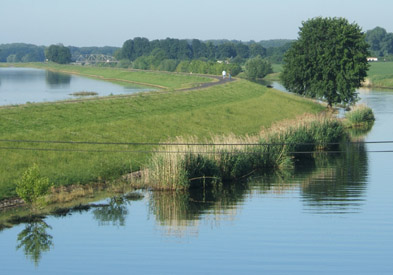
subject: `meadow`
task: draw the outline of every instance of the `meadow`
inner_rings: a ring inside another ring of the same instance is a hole
[[[70,65],[62,65],[54,63],[14,63],[13,66],[30,67],[49,70],[92,77],[98,78],[118,83],[118,84],[127,85],[127,83],[132,83],[151,86],[163,89],[182,89],[191,88],[201,83],[210,82],[215,81],[212,78],[188,74],[153,71],[130,70],[126,69],[103,67],[86,66]]]
[[[366,84],[373,87],[382,88],[387,88],[392,89],[393,87],[393,62],[372,62],[374,63],[370,63],[370,68],[368,72],[368,75],[369,83]]]
[[[85,184],[116,179],[127,173],[138,170],[147,163],[157,145],[149,143],[165,142],[179,136],[188,137],[204,138],[214,135],[223,135],[234,134],[239,136],[258,133],[262,127],[270,127],[274,122],[294,117],[306,113],[319,113],[324,107],[300,97],[284,93],[244,80],[239,80],[223,85],[192,91],[177,91],[173,89],[194,85],[209,79],[173,74],[160,74],[155,78],[151,76],[156,73],[134,72],[114,69],[51,65],[55,70],[70,71],[80,74],[116,79],[123,79],[169,87],[165,92],[149,92],[127,97],[114,97],[75,102],[62,102],[13,106],[0,109],[0,149],[3,156],[0,160],[1,177],[0,182],[0,200],[6,198],[15,196],[15,183],[26,169],[35,163],[39,166],[41,173],[57,186],[65,186],[78,183]]]

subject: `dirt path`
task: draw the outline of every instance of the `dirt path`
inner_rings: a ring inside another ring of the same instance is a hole
[[[195,90],[202,89],[218,85],[222,85],[231,82],[235,81],[237,80],[233,78],[229,79],[227,76],[224,80],[221,76],[205,75],[201,75],[197,74],[197,76],[207,77],[218,80],[216,81],[198,84],[198,86],[189,88],[179,89],[174,90],[177,91],[190,91]]]

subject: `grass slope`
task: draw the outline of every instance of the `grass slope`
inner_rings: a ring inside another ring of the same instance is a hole
[[[56,71],[77,74],[109,80],[122,84],[129,82],[139,84],[150,85],[165,89],[180,89],[189,88],[201,83],[214,81],[212,78],[186,74],[180,74],[163,72],[153,71],[133,71],[125,69],[100,67],[68,65],[63,65],[52,63],[15,63],[14,66],[22,66],[33,67],[41,69],[55,70]]]
[[[369,85],[374,86],[372,87],[387,88],[393,88],[393,62],[373,62],[375,63],[370,63],[370,68],[368,73]]]
[[[297,116],[306,112],[315,113],[321,111],[322,107],[302,98],[279,92],[245,80],[238,81],[201,90],[185,92],[149,93],[123,98],[113,97],[105,100],[101,99],[70,103],[30,104],[0,109],[0,140],[39,140],[113,142],[163,142],[178,136],[190,136],[203,137],[213,134],[221,134],[234,133],[238,135],[257,133],[262,126],[269,126],[276,121]],[[125,173],[136,170],[148,161],[151,154],[147,152],[123,152],[127,151],[150,151],[154,146],[65,144],[27,143],[1,142],[0,174],[0,199],[15,196],[15,182],[28,167],[35,163],[40,167],[41,172],[57,185],[67,185],[116,178]],[[46,151],[49,150],[73,150],[71,151]],[[3,148],[24,148],[23,150]]]

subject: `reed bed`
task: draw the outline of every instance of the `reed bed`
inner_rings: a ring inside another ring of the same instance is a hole
[[[295,159],[313,156],[312,152],[319,150],[330,150],[347,136],[341,121],[335,118],[330,114],[323,114],[319,115],[306,115],[293,120],[288,120],[275,124],[271,128],[262,130],[258,135],[250,136],[237,136],[232,134],[224,136],[214,136],[209,139],[200,140],[195,137],[185,138],[178,137],[167,145],[160,147],[152,157],[150,163],[143,172],[143,181],[156,189],[167,189],[171,190],[184,189],[243,179],[248,177],[255,173],[270,173],[276,171],[281,171],[292,168]]]
[[[350,110],[352,111],[347,112],[345,116],[347,123],[347,127],[352,128],[360,128],[364,127],[367,128],[374,123],[375,119],[375,117],[371,108],[363,104],[359,105],[357,105]]]

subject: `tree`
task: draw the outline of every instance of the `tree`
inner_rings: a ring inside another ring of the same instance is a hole
[[[263,56],[267,55],[266,54],[266,50],[262,45],[254,43],[253,42],[250,46],[250,56],[253,57],[257,57],[258,55]]]
[[[62,45],[52,45],[48,48],[46,49],[45,54],[46,58],[50,61],[61,64],[66,64],[71,62],[71,53],[70,49]]]
[[[258,56],[250,59],[246,62],[245,67],[245,72],[248,78],[253,79],[259,79],[264,77],[268,74],[272,72],[272,67],[269,61],[266,60],[261,57],[262,56]]]
[[[17,182],[16,191],[19,197],[23,199],[26,203],[31,204],[37,201],[41,197],[48,193],[49,189],[52,185],[49,181],[49,179],[41,176],[38,166],[35,164],[26,170],[23,174],[21,179]]]
[[[380,27],[377,27],[372,30],[367,31],[366,36],[366,41],[370,44],[370,48],[371,50],[379,55],[382,55],[383,54],[381,50],[381,43],[384,41],[387,34],[387,33],[385,29]]]
[[[355,102],[357,98],[356,90],[364,80],[367,75],[368,66],[367,59],[369,46],[365,40],[365,35],[357,24],[350,24],[345,18],[325,18],[318,17],[309,20],[303,23],[299,33],[299,39],[291,45],[291,47],[286,53],[284,59],[284,68],[281,78],[284,86],[291,92],[327,101],[329,107],[336,103],[350,104]]]

